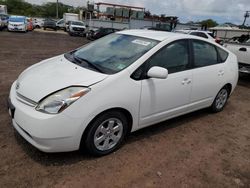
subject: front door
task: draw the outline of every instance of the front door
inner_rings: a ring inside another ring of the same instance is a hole
[[[159,66],[168,69],[169,74],[167,78],[165,79],[147,78],[142,80],[142,85],[140,107],[140,126],[142,127],[165,120],[185,112],[186,107],[190,101],[190,96],[192,85],[192,70],[189,70],[189,61],[189,55],[188,40],[180,40],[172,43],[164,47],[154,55],[146,62],[147,66],[145,73],[152,67]]]

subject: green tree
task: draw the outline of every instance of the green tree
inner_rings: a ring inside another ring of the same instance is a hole
[[[0,4],[5,5],[7,5],[8,13],[12,15],[20,15],[38,17],[46,17],[55,18],[56,16],[56,3],[48,3],[41,5],[35,5],[28,3],[23,0],[0,0]],[[71,6],[63,4],[64,3],[59,3],[58,9],[59,11],[59,17],[62,18],[64,13],[68,12],[75,13],[79,13],[80,7],[75,8]]]
[[[207,26],[207,28],[214,27],[218,25],[218,24],[215,20],[211,19],[209,19],[201,21],[198,23],[204,26]]]

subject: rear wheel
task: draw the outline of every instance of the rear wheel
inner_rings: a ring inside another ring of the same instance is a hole
[[[114,151],[119,148],[124,140],[126,134],[128,129],[128,123],[127,119],[125,115],[118,111],[109,111],[99,116],[92,122],[90,126],[91,126],[87,133],[87,135],[85,141],[85,146],[90,153],[97,156],[100,156],[108,154]]]
[[[229,91],[227,87],[223,87],[218,93],[211,107],[212,111],[216,113],[217,112],[218,112],[222,111],[226,104],[229,96]]]

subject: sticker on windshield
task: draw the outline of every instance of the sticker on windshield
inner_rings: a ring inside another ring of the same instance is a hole
[[[141,45],[146,46],[147,46],[151,44],[151,42],[141,40],[137,39],[133,41],[131,42],[133,43]]]
[[[123,64],[120,64],[116,67],[120,70],[121,70],[125,68],[127,66]]]

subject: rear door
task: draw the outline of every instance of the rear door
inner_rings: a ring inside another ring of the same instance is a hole
[[[192,40],[193,58],[193,81],[191,97],[191,109],[197,109],[205,107],[209,105],[213,102],[214,98],[218,92],[223,86],[224,81],[225,67],[224,63],[220,63],[218,52],[216,46],[210,43],[204,41],[198,40]]]

